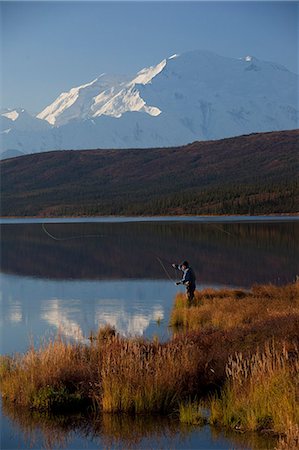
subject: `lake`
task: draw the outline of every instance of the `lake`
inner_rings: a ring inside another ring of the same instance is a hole
[[[158,336],[160,340],[167,340],[172,333],[167,324],[176,292],[185,288],[174,285],[181,275],[170,266],[172,262],[179,263],[187,258],[196,273],[198,290],[204,287],[236,287],[249,288],[255,283],[271,283],[279,285],[294,281],[299,272],[298,252],[299,223],[297,218],[255,217],[219,218],[120,218],[51,220],[47,219],[1,219],[1,355],[26,351],[31,344],[38,345],[58,333],[67,339],[89,343],[88,336],[100,326],[109,323],[125,336],[144,336],[148,338]],[[270,440],[254,436],[250,442],[235,433],[229,436],[208,427],[201,428],[183,427],[174,420],[161,420],[103,417],[94,421],[73,417],[60,421],[55,418],[33,416],[24,411],[16,411],[3,404],[1,448],[28,448],[34,440],[33,449],[46,446],[45,440],[58,436],[51,448],[97,448],[134,446],[140,448],[185,448],[272,448]]]

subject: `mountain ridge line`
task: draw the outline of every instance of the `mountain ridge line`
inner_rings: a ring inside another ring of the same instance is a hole
[[[258,133],[213,141],[198,141],[179,147],[136,149],[124,149],[67,150],[35,153],[1,161],[2,183],[2,216],[40,216],[107,215],[162,215],[245,214],[255,212],[259,214],[296,213],[298,160],[298,149],[299,129],[278,132]]]

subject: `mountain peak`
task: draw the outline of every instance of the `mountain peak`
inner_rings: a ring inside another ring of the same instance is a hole
[[[163,70],[167,63],[167,59],[165,59],[155,66],[150,66],[149,68],[145,68],[138,72],[137,77],[132,80],[132,83],[137,84],[142,84],[144,85],[150,83],[155,76],[156,76]]]
[[[63,125],[75,119],[85,119],[89,117],[96,98],[102,93],[114,89],[115,86],[120,86],[126,82],[126,78],[102,73],[102,74],[90,82],[70,89],[69,91],[61,93],[57,99],[38,114],[37,118],[45,120],[52,125],[59,126]]]
[[[248,55],[244,57],[241,59],[247,62],[253,62],[251,61],[256,60],[256,58],[252,56]]]
[[[299,112],[297,102],[298,76],[275,63],[260,60],[249,54],[240,59],[218,55],[210,51],[202,50],[194,50],[177,55],[176,53],[155,65],[144,68],[131,78],[102,73],[91,81],[61,93],[53,102],[37,115],[38,121],[34,124],[28,120],[28,134],[17,134],[21,123],[25,131],[25,121],[2,116],[2,149],[11,148],[23,150],[39,151],[49,149],[111,148],[148,147],[182,145],[195,140],[211,140],[257,132],[293,129],[298,127]],[[39,132],[42,124],[48,128]],[[14,117],[10,111],[4,111]],[[18,116],[25,118],[25,113]]]
[[[11,110],[3,113],[1,113],[1,116],[5,117],[13,121],[15,121],[19,116],[19,112],[16,110]]]
[[[20,115],[25,114],[25,115],[29,115],[29,114],[25,109],[21,108],[17,108],[13,109],[6,108],[2,110],[0,114],[3,117],[5,117],[13,121],[17,120],[18,119]]]

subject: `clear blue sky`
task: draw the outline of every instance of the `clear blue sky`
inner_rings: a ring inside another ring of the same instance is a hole
[[[277,62],[298,73],[298,3],[294,1],[276,1],[190,2],[166,1],[142,2],[119,2],[81,1],[53,2],[1,1],[1,47],[2,83],[1,107],[23,107],[32,112],[38,112],[51,102],[63,91],[92,80],[101,73],[132,74],[144,67],[155,64],[172,54],[197,49],[211,50],[221,55],[233,57],[253,55],[261,59]]]

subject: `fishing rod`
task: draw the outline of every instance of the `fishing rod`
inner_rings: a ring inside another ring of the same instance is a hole
[[[171,282],[176,283],[176,282],[170,275],[162,261],[161,258],[156,255],[156,258],[160,264],[167,276]],[[175,267],[174,269],[176,270]]]
[[[164,263],[163,262],[163,261],[168,264],[174,268],[175,278],[177,278],[177,274],[176,271],[179,270],[172,265],[173,263],[165,258],[158,255],[152,251],[150,250],[148,250],[148,254],[149,253],[158,261],[162,268],[165,273],[171,282],[176,283],[176,280],[172,278],[172,277],[169,272],[166,268]]]

